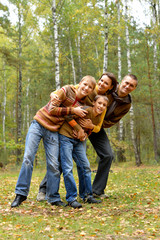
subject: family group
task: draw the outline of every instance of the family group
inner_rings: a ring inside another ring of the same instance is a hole
[[[86,203],[92,203],[96,204],[101,203],[100,197],[104,195],[110,169],[113,158],[113,153],[106,133],[105,128],[109,128],[116,124],[129,110],[131,106],[131,98],[130,93],[136,89],[138,81],[136,76],[132,74],[127,74],[119,84],[114,74],[109,72],[102,74],[97,84],[94,77],[88,75],[82,78],[78,85],[66,85],[60,89],[51,93],[49,102],[36,113],[27,133],[23,161],[16,186],[15,190],[16,196],[10,207],[18,207],[22,202],[26,200],[29,193],[35,156],[40,142],[42,138],[46,156],[46,174],[40,185],[37,197],[37,201],[46,200],[52,205],[59,206],[67,206],[61,199],[59,192],[60,178],[62,172],[66,191],[66,197],[67,205],[73,208],[81,208],[82,204],[77,199],[77,188],[73,173],[73,160],[76,163],[79,181],[79,197]],[[96,152],[99,157],[98,167],[92,184],[91,180],[91,170],[89,161],[86,154],[86,139],[89,139]]]

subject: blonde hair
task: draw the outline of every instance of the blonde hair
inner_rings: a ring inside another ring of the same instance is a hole
[[[83,77],[80,82],[84,82],[82,81],[86,80],[91,82],[93,86],[93,90],[96,86],[96,81],[94,77],[89,75],[87,75]]]

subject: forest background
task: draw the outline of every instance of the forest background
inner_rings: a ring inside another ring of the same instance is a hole
[[[107,130],[115,155],[115,162],[129,161],[138,166],[142,164],[159,164],[160,160],[160,120],[160,56],[159,52],[160,44],[160,0],[154,0],[138,1],[148,6],[146,13],[151,21],[142,24],[136,21],[133,9],[135,1],[119,0],[115,1],[85,0],[9,0],[0,4],[0,93],[0,166],[19,164],[22,160],[26,133],[36,111],[47,103],[51,92],[66,84],[77,84],[82,77],[89,74],[93,76],[98,80],[102,73],[108,71],[115,74],[119,82],[126,74],[131,73],[135,74],[139,81],[137,89],[132,93],[133,104],[130,111],[119,123]],[[35,160],[37,166],[45,165],[45,157],[42,142]],[[90,162],[95,162],[96,155],[88,140],[87,147],[87,152]],[[12,10],[17,18],[13,20],[10,16]],[[146,10],[142,6],[142,11]]]

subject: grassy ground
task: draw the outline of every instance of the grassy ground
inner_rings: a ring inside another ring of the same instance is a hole
[[[110,175],[108,185],[105,192],[111,196],[105,200],[100,204],[96,205],[90,204],[83,204],[83,208],[75,210],[69,207],[64,208],[60,207],[51,206],[46,202],[37,202],[36,197],[38,190],[38,186],[45,173],[46,170],[34,169],[30,193],[27,200],[19,208],[11,209],[10,205],[15,196],[14,191],[15,186],[19,172],[19,170],[4,169],[0,170],[0,180],[1,184],[0,199],[0,239],[24,239],[31,240],[52,239],[56,240],[61,239],[88,239],[125,240],[140,239],[144,240],[153,239],[160,240],[160,166],[148,167],[128,167],[124,166],[118,167],[113,165]],[[62,178],[60,190],[61,197],[65,202],[65,189]],[[94,178],[95,173],[92,173],[92,178]],[[78,185],[77,177],[75,173],[75,177]]]

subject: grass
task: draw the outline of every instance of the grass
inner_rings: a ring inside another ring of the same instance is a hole
[[[62,239],[88,239],[125,240],[140,239],[144,240],[153,239],[160,240],[160,166],[144,166],[140,167],[118,166],[113,165],[109,178],[108,187],[107,185],[106,192],[110,198],[104,199],[102,203],[97,205],[89,204],[83,204],[83,209],[73,209],[69,207],[62,208],[49,205],[47,202],[37,202],[36,199],[39,184],[45,174],[45,170],[39,169],[34,169],[32,178],[32,182],[28,199],[18,208],[11,209],[10,205],[15,196],[14,191],[15,185],[19,174],[19,170],[7,169],[0,170],[1,189],[0,194],[0,239],[34,240],[49,239],[55,240]],[[65,189],[62,178],[60,189],[61,198],[65,201]],[[75,178],[78,186],[78,180],[75,172]],[[92,178],[94,178],[95,173],[92,173]]]

